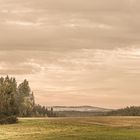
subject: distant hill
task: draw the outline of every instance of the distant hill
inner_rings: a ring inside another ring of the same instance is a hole
[[[86,106],[53,106],[53,110],[56,111],[73,111],[88,112],[105,112],[112,111],[110,109],[100,108],[100,107]]]
[[[108,112],[112,111],[111,109],[107,109],[98,107],[88,106],[53,106],[53,110],[57,115],[57,116],[61,117],[59,116],[68,117],[87,117],[92,116],[103,115],[107,113]]]

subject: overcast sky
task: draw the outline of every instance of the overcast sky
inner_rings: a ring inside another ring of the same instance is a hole
[[[90,105],[111,108],[116,108],[134,105],[140,105],[140,0],[0,0],[0,75],[3,76],[7,75],[14,76],[21,82],[25,78],[29,80],[32,90],[34,91],[37,103],[44,105]]]

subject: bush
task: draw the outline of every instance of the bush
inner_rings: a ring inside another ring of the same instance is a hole
[[[0,124],[13,124],[18,122],[18,120],[16,116],[8,116],[6,117],[6,116],[0,119]]]

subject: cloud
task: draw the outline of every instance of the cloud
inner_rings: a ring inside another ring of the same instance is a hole
[[[135,44],[139,44],[139,23],[140,21],[138,13],[139,13],[139,0],[131,1],[125,0],[113,1],[109,0],[103,1],[92,0],[84,1],[86,0],[78,1],[80,0],[75,1],[61,0],[56,1],[44,0],[40,2],[39,0],[32,1],[28,1],[14,0],[15,1],[8,0],[5,1],[0,1],[0,8],[2,9],[0,13],[1,17],[0,25],[1,33],[0,48],[3,49],[11,48],[14,49],[26,49],[47,50],[51,48],[56,49],[62,49],[89,48],[93,48],[110,49],[120,47],[124,47]],[[12,35],[15,34],[15,36]]]
[[[50,104],[64,105],[69,104],[89,104],[105,106],[111,101],[117,101],[115,102],[110,102],[109,106],[114,106],[116,107],[119,102],[120,107],[130,104],[138,104],[139,89],[140,69],[139,65],[140,51],[140,27],[139,29],[140,19],[139,15],[140,9],[140,0],[79,0],[41,0],[43,1],[37,0],[0,0],[0,31],[0,74],[5,75],[9,74],[16,77],[20,83],[25,77],[30,81],[32,88],[36,93],[37,101],[45,105]],[[71,100],[75,97],[75,101]],[[134,95],[132,99],[132,94]]]
[[[40,26],[42,24],[40,23],[36,23],[23,21],[7,21],[4,23],[13,25],[26,26]]]
[[[70,97],[76,97],[80,104],[86,104],[89,100],[91,105],[92,103],[90,98],[98,100],[100,99],[105,103],[107,99],[115,100],[113,98],[119,98],[123,92],[123,100],[127,96],[132,95],[136,97],[138,96],[139,86],[138,84],[140,75],[139,71],[140,67],[139,68],[140,49],[135,46],[125,48],[120,48],[108,50],[104,49],[79,49],[68,51],[66,50],[62,52],[61,50],[53,51],[38,51],[34,50],[30,51],[26,50],[26,51],[21,50],[13,51],[0,51],[0,74],[5,75],[9,74],[12,76],[16,76],[19,82],[26,78],[30,81],[32,89],[36,94],[38,102],[44,104],[48,103],[47,97],[51,98],[53,96],[59,98],[63,96],[66,100]],[[42,99],[41,101],[42,97],[46,99],[46,103]],[[68,104],[73,104],[69,99]],[[60,103],[60,101],[56,101],[56,105]],[[55,102],[49,102],[50,105]],[[62,104],[66,104],[63,101]],[[83,96],[83,99],[80,97]],[[83,100],[85,97],[85,101]],[[122,103],[120,106],[124,104]]]

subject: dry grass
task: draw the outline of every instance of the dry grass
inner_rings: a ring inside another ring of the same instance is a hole
[[[93,117],[91,118],[50,118],[52,119],[46,118],[20,118],[18,124],[10,125],[1,125],[0,128],[0,140],[140,140],[140,118],[138,117]]]

